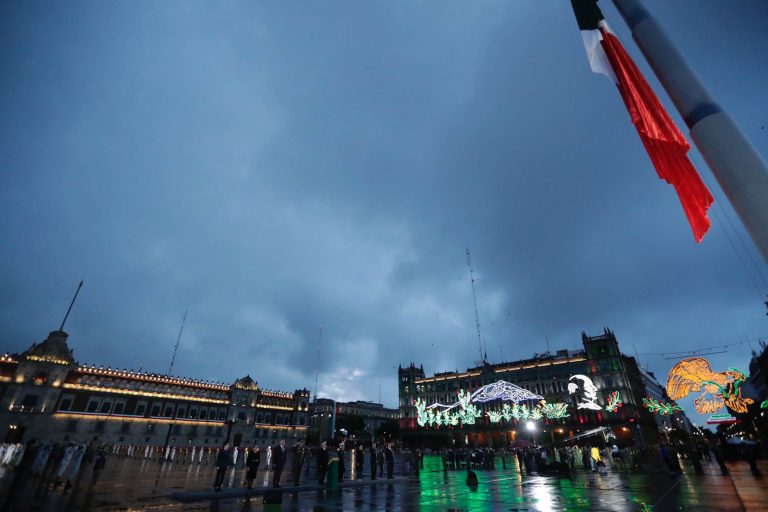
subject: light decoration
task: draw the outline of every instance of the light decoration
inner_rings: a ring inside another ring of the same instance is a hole
[[[682,407],[675,405],[674,406],[670,403],[664,403],[650,397],[646,398],[643,398],[643,404],[649,411],[653,413],[657,413],[663,415],[668,415],[683,411],[682,410]]]
[[[567,404],[563,403],[550,403],[543,400],[540,405],[544,413],[548,419],[558,419],[568,417],[569,415],[567,412]]]
[[[724,372],[713,372],[708,361],[699,357],[693,357],[682,360],[671,369],[668,376],[667,389],[671,400],[678,400],[687,396],[691,393],[700,392],[699,396],[694,400],[695,410],[701,414],[714,414],[724,406],[737,413],[746,413],[748,405],[754,403],[754,399],[742,397],[741,385],[746,379],[746,374],[734,368],[729,368]]]
[[[540,400],[539,404],[532,406],[516,403],[504,403],[500,409],[496,410],[486,411],[485,415],[491,423],[499,423],[503,420],[512,421],[539,420],[543,418],[556,419],[567,417],[567,403],[548,403],[542,397],[504,381],[500,381],[494,384],[488,385],[471,394],[462,389],[457,393],[458,401],[452,405],[438,404],[426,405],[426,400],[418,396],[414,402],[416,410],[416,421],[419,426],[444,426],[471,425],[476,423],[476,419],[483,415],[479,408],[471,402],[484,402],[495,400]]]
[[[487,411],[486,414],[488,416],[491,423],[499,423],[503,417],[501,412],[499,411]]]
[[[507,400],[515,403],[527,400],[541,400],[544,398],[527,390],[505,381],[501,380],[494,383],[483,386],[471,395],[471,401],[482,403],[495,400]]]
[[[615,413],[619,411],[617,410],[623,406],[623,403],[620,396],[618,391],[613,391],[609,396],[608,401],[608,405],[606,405],[605,410]]]
[[[597,388],[591,379],[584,375],[578,374],[570,377],[569,381],[573,381],[575,379],[582,382],[584,393],[584,400],[577,405],[578,409],[602,410],[602,408],[597,402]],[[579,385],[575,382],[569,382],[568,387],[569,394],[574,394],[579,389]]]
[[[763,409],[767,409],[768,407],[768,399],[766,399],[760,404],[760,408]]]
[[[739,422],[736,418],[727,413],[725,414],[714,414],[708,419],[707,424],[731,424]]]
[[[47,363],[51,363],[59,365],[67,366],[71,364],[71,362],[63,359],[58,358],[52,355],[36,355],[33,354],[26,356],[26,359],[31,361]]]
[[[426,401],[420,397],[416,399],[414,404],[417,411],[417,423],[421,426],[432,426],[449,425],[456,426],[460,422],[465,425],[476,424],[476,419],[482,415],[481,411],[474,405],[470,403],[471,395],[462,389],[458,393],[458,402],[450,406],[439,404],[434,404],[430,406],[426,406]],[[451,413],[449,411],[459,406],[459,412]],[[436,410],[438,407],[443,409]]]

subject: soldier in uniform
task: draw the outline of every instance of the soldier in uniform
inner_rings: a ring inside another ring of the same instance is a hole
[[[304,462],[305,456],[305,451],[304,440],[300,440],[293,450],[292,461],[293,487],[299,487],[302,466]]]

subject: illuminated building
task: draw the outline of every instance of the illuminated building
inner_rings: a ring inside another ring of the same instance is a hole
[[[0,423],[6,430],[3,434],[6,442],[26,441],[33,438],[39,441],[68,441],[161,446],[220,446],[227,439],[236,445],[274,444],[279,436],[297,440],[306,437],[309,391],[302,389],[291,392],[273,391],[262,388],[249,376],[237,380],[231,385],[171,376],[78,364],[67,344],[68,334],[62,331],[52,331],[46,340],[17,355],[0,356]]]
[[[377,430],[388,421],[395,421],[398,417],[398,409],[387,408],[379,403],[365,401],[339,402],[325,398],[317,398],[309,404],[309,421],[310,429],[308,437],[316,442],[322,439],[326,440],[334,437],[333,431],[345,426],[353,426],[367,437],[373,437]]]
[[[525,438],[524,426],[529,417],[535,419],[539,425],[537,432],[545,434],[547,441],[564,440],[581,432],[602,426],[626,426],[621,431],[636,436],[638,443],[655,442],[658,432],[653,415],[644,408],[642,400],[646,395],[640,370],[634,358],[621,353],[614,333],[607,329],[600,335],[591,337],[582,332],[582,350],[559,350],[554,353],[535,354],[533,358],[493,364],[488,363],[460,372],[444,372],[426,376],[422,365],[411,364],[398,370],[400,426],[403,441],[436,444],[458,443],[502,445],[517,438],[518,432]],[[507,392],[505,399],[528,399],[518,405],[522,414],[513,414],[514,402],[498,399],[489,401],[473,400],[472,406],[478,409],[475,416],[464,421],[452,416],[447,419],[432,411],[448,411],[457,400],[484,388],[494,390],[495,396],[503,397],[496,389],[518,387],[531,393],[528,397]],[[568,413],[563,417],[548,417],[540,411],[557,405]],[[621,407],[615,404],[620,397]],[[535,395],[541,399],[529,399]]]

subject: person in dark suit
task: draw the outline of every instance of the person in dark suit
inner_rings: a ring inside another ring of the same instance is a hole
[[[390,442],[387,447],[385,451],[385,456],[387,467],[387,479],[393,479],[394,463],[394,458],[393,443]]]
[[[247,469],[246,477],[247,487],[250,490],[253,486],[253,482],[257,475],[258,470],[260,463],[261,453],[258,445],[254,445],[254,447],[250,450],[248,454],[245,462]]]
[[[328,468],[329,460],[329,456],[326,443],[327,442],[323,441],[317,455],[318,482],[321,485],[325,484],[325,479]]]
[[[355,451],[355,459],[356,473],[358,478],[361,478],[362,476],[364,465],[364,452],[363,445],[359,444]]]
[[[214,485],[215,492],[221,492],[221,488],[223,484],[226,470],[229,466],[233,464],[233,456],[229,443],[225,443],[222,449],[218,453],[216,459],[216,466],[217,470]]]
[[[345,445],[342,440],[339,445],[337,450],[339,462],[338,467],[338,480],[340,483],[343,482],[343,479],[345,471]]]
[[[273,488],[280,488],[280,482],[282,471],[284,470],[287,459],[287,454],[286,441],[283,437],[279,442],[279,444],[272,448],[272,462],[274,471],[273,476]]]
[[[377,449],[377,455],[376,459],[378,464],[378,474],[383,477],[384,475],[384,465],[385,459],[384,450],[384,446],[378,446]]]
[[[302,466],[304,462],[305,456],[305,452],[304,441],[300,440],[297,445],[293,449],[292,462],[292,466],[293,486],[298,487],[300,483],[300,478]]]
[[[371,470],[371,479],[376,481],[376,474],[377,458],[376,447],[375,443],[371,443],[369,450],[369,455]]]

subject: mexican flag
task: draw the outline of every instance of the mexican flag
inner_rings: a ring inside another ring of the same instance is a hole
[[[687,156],[690,146],[617,38],[609,29],[595,0],[571,0],[591,68],[594,72],[604,74],[616,84],[632,120],[656,170],[659,177],[674,186],[692,229],[696,242],[700,242],[711,225],[706,212],[713,202],[713,198]]]

